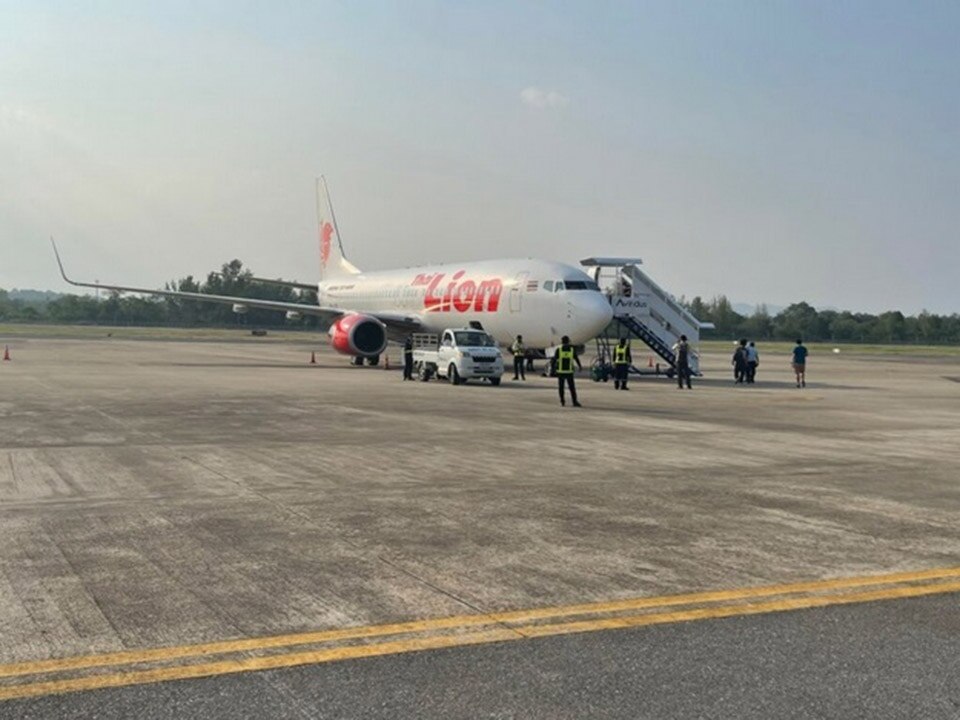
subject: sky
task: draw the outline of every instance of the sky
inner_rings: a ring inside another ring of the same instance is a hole
[[[727,296],[733,301],[782,305],[797,302],[863,311],[960,312],[960,8],[954,1],[556,2],[149,2],[0,2],[0,287],[64,290],[47,239],[54,235],[70,272],[81,279],[150,287],[191,274],[198,277],[236,257],[260,275],[314,282],[318,269],[314,177],[326,175],[347,256],[363,270],[506,257],[539,257],[570,262],[596,255],[641,257],[649,275],[674,295]]]

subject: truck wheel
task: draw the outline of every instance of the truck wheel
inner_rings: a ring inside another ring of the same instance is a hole
[[[425,363],[419,363],[417,368],[418,378],[421,382],[427,382],[430,380],[431,374],[429,369]]]
[[[501,383],[501,378],[497,377],[490,377],[489,380],[490,384],[494,386],[499,386]]]
[[[461,385],[461,379],[459,373],[455,364],[451,363],[448,368],[448,379],[452,385]]]

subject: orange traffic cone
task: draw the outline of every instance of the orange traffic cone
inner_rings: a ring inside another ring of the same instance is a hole
[[[311,353],[310,364],[315,365],[316,363],[315,352],[312,351]]]
[[[654,366],[654,364],[652,356],[650,356],[649,359],[648,364],[648,368],[653,368]]]
[[[3,356],[3,361],[11,361],[11,359],[8,346],[5,345],[5,348]]]

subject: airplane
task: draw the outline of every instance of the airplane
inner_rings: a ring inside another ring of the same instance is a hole
[[[449,327],[471,327],[484,330],[500,344],[508,347],[519,334],[528,348],[544,349],[558,346],[565,334],[576,346],[594,338],[610,323],[614,315],[608,300],[592,277],[577,268],[562,263],[533,259],[509,259],[437,265],[363,273],[346,259],[325,179],[317,178],[317,206],[321,276],[316,286],[279,280],[264,281],[317,292],[317,305],[250,298],[75,281],[67,276],[55,242],[50,238],[63,280],[75,286],[228,304],[239,314],[252,307],[285,312],[289,318],[315,314],[330,321],[329,334],[332,347],[339,353],[353,357],[355,364],[377,364],[390,340],[400,342],[413,332],[438,333]]]

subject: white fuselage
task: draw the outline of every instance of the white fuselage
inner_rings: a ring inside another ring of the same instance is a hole
[[[609,302],[589,276],[575,267],[549,261],[529,260],[497,260],[362,273],[324,281],[317,286],[321,306],[342,308],[346,311],[412,316],[419,319],[425,332],[438,332],[450,327],[463,327],[476,323],[503,345],[508,345],[521,334],[528,349],[558,346],[562,336],[567,335],[575,345],[583,343],[597,336],[610,322],[613,314]]]

